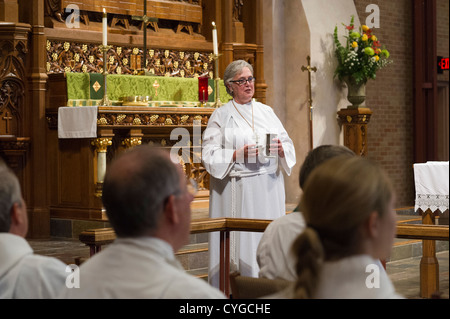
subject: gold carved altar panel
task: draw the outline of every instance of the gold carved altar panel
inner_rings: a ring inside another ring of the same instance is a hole
[[[172,131],[177,128],[186,129],[190,134],[189,151],[189,161],[184,160],[179,151],[179,159],[187,178],[193,178],[199,186],[199,191],[193,203],[193,207],[207,208],[209,195],[209,176],[201,163],[201,135],[206,126],[214,108],[166,107],[99,107],[97,119],[97,138],[75,139],[58,139],[57,129],[58,113],[57,109],[48,110],[46,115],[49,127],[49,140],[50,144],[48,156],[51,162],[49,166],[53,171],[51,175],[52,194],[50,210],[50,217],[57,218],[101,220],[107,220],[101,201],[101,187],[98,182],[98,162],[97,153],[106,152],[107,163],[111,161],[116,155],[130,147],[142,144],[149,144],[167,149],[171,149],[180,141],[181,137],[176,140],[170,138]]]

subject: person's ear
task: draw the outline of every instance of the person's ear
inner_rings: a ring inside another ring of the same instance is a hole
[[[170,195],[167,199],[164,208],[164,215],[167,220],[172,224],[175,224],[179,222],[179,218],[177,214],[177,209],[175,201],[175,195]]]
[[[10,211],[11,221],[10,229],[10,233],[12,233],[19,236],[25,237],[28,229],[28,219],[26,210],[23,205],[25,204],[16,202],[12,206]]]
[[[366,228],[368,237],[373,238],[377,238],[380,234],[379,235],[380,230],[379,229],[380,221],[380,217],[378,212],[377,211],[373,211],[369,216],[366,223]]]

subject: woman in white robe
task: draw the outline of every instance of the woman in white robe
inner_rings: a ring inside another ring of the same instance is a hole
[[[212,115],[203,136],[202,162],[210,176],[210,218],[225,217],[259,219],[275,219],[285,214],[285,195],[283,171],[289,176],[296,162],[294,146],[282,124],[270,106],[253,101],[254,87],[253,69],[247,62],[241,60],[230,63],[225,72],[224,79],[228,93],[233,96],[232,100],[215,111]],[[231,269],[240,271],[242,275],[257,277],[259,269],[256,260],[256,250],[262,234],[247,232],[232,232],[230,245]],[[210,253],[209,272],[210,283],[217,287],[219,279],[219,233],[211,233],[209,249]],[[267,133],[273,134],[267,142]]]

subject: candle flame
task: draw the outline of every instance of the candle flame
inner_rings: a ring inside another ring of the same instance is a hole
[[[215,22],[213,20],[212,24],[214,28],[216,27]]]

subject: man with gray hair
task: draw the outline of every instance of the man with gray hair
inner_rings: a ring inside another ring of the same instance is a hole
[[[203,280],[187,274],[174,255],[181,247],[188,243],[191,217],[190,205],[194,197],[193,190],[189,188],[181,166],[172,162],[168,152],[146,145],[142,145],[129,150],[112,162],[106,173],[103,188],[102,199],[108,218],[118,237],[113,243],[80,266],[78,275],[80,280],[80,288],[65,289],[61,297],[66,298],[151,298],[174,299],[225,298],[223,294]]]
[[[0,299],[45,298],[54,298],[64,286],[67,274],[66,269],[67,265],[57,259],[49,257],[34,254],[32,249],[24,238],[28,230],[28,221],[26,205],[22,197],[19,181],[13,172],[8,168],[4,162],[0,160]]]

